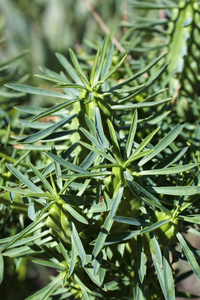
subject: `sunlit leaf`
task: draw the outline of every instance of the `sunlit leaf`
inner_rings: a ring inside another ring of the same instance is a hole
[[[199,165],[197,164],[189,164],[187,165],[179,166],[167,168],[159,169],[149,170],[145,170],[138,173],[141,175],[166,175],[179,173],[187,171]]]
[[[19,171],[14,167],[10,165],[7,165],[8,169],[21,181],[28,187],[32,190],[37,193],[42,193],[42,190],[39,188],[31,181]]]
[[[88,221],[79,213],[73,208],[69,205],[67,204],[65,204],[64,207],[75,219],[84,224],[88,224]]]
[[[112,226],[114,221],[111,217],[110,214],[108,214],[102,228],[101,229],[100,233],[99,233],[96,241],[95,244],[92,254],[93,254],[94,258],[97,257],[97,256],[103,247],[106,239]]]
[[[48,90],[43,89],[31,86],[26,85],[14,84],[7,84],[6,86],[15,90],[25,93],[33,94],[43,96],[45,96],[57,98],[67,99],[68,97],[64,94],[59,93]]]
[[[169,259],[169,248],[167,247],[165,247],[164,252],[163,261],[163,265],[164,279],[165,287],[167,298],[167,299],[171,300],[175,300],[175,296],[174,281],[173,277],[172,270]]]
[[[86,261],[86,254],[80,238],[75,226],[73,222],[72,225],[72,240],[75,245],[76,249],[78,254],[82,260]]]
[[[126,150],[126,157],[127,159],[130,155],[133,145],[133,143],[137,127],[137,121],[138,117],[137,110],[136,110],[133,115],[132,121],[129,133],[128,138],[126,145],[125,152]]]
[[[33,260],[34,263],[48,267],[54,268],[58,270],[60,269],[60,270],[64,271],[65,269],[66,268],[60,265],[50,261],[40,260]]]
[[[67,58],[62,55],[63,54],[56,53],[56,55],[59,61],[60,62],[67,72],[72,78],[76,83],[82,85],[82,82],[80,78],[77,74],[74,69],[68,61]]]
[[[2,254],[0,252],[0,285],[2,283],[4,275],[4,262]]]
[[[185,240],[181,234],[181,233],[178,232],[176,235],[178,240],[179,240],[180,243],[184,253],[185,254],[190,265],[193,270],[193,271],[199,280],[200,280],[200,268],[194,256],[194,255],[187,244]]]
[[[143,166],[146,163],[151,159],[154,157],[164,149],[171,143],[173,142],[175,138],[179,135],[184,126],[185,125],[181,124],[179,125],[178,125],[169,132],[154,148],[154,151],[142,159],[138,164],[139,166]]]
[[[148,189],[152,192],[169,195],[180,196],[186,196],[198,194],[200,193],[200,186],[168,186],[164,187],[153,187]]]

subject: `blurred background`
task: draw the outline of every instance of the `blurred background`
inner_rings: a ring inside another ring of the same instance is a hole
[[[100,15],[108,28],[113,28],[123,19],[123,2],[112,0],[92,0],[88,1],[80,0],[36,0],[32,1],[22,0],[0,0],[0,36],[4,38],[6,42],[1,49],[0,58],[1,60],[15,56],[24,49],[30,49],[30,54],[24,62],[23,67],[20,63],[23,72],[38,72],[38,66],[43,65],[52,69],[57,69],[57,61],[54,54],[56,52],[67,54],[69,47],[74,49],[79,47],[85,39],[90,41],[94,41],[94,37],[105,34],[100,26],[94,18],[87,4],[91,4],[97,14]]]

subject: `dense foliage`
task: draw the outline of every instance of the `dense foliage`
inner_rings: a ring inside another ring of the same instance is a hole
[[[11,64],[20,58],[19,65],[27,51],[0,65],[2,74],[0,96],[2,125],[0,139],[1,146],[0,157],[1,184],[0,203],[1,214],[0,229],[0,282],[4,276],[4,262],[13,270],[18,270],[18,279],[33,265],[44,266],[50,269],[48,281],[39,289],[37,285],[30,295],[27,286],[19,297],[29,299],[173,299],[177,296],[196,297],[177,290],[177,283],[193,273],[200,279],[200,254],[193,241],[200,236],[199,201],[200,184],[199,171],[199,136],[200,66],[199,36],[200,6],[198,1],[190,0],[177,3],[172,1],[148,2],[129,0],[130,11],[137,11],[139,16],[134,24],[130,17],[122,22],[123,34],[120,40],[120,48],[111,34],[89,42],[76,52],[70,49],[67,56],[57,52],[56,57],[60,67],[53,70],[41,66],[37,80],[42,83],[38,87],[28,84],[26,75],[22,78],[12,69]],[[177,269],[177,261],[189,263],[191,271],[181,270],[181,263]],[[9,273],[5,272],[5,280]]]

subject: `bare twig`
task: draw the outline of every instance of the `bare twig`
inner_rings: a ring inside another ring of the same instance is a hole
[[[123,21],[127,22],[127,2],[125,2],[127,1],[123,2]],[[123,27],[123,32],[124,34],[127,30],[127,27]]]
[[[175,92],[173,97],[172,102],[175,103],[177,98],[179,94],[179,91],[181,87],[181,83],[180,83],[177,88]]]
[[[100,16],[93,7],[88,1],[89,0],[83,0],[83,1],[89,10],[92,14],[95,19],[102,29],[106,34],[109,34],[110,32],[109,28],[108,28]],[[114,37],[112,37],[112,41],[113,43],[118,49],[121,53],[124,53],[125,51],[124,47],[120,45],[119,41]]]

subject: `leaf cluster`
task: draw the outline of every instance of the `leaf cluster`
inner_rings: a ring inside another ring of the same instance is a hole
[[[174,29],[170,31],[169,52],[162,54],[156,46],[157,55],[150,56],[145,61],[141,55],[139,67],[133,72],[134,52],[129,50],[133,40],[129,36],[133,28],[127,24],[130,28],[122,41],[128,43],[126,56],[119,53],[107,35],[91,59],[87,56],[79,58],[73,51],[69,49],[69,59],[60,54],[55,54],[63,69],[60,74],[42,66],[39,78],[55,84],[51,90],[19,83],[6,83],[6,88],[13,89],[19,97],[25,94],[55,99],[55,105],[48,107],[16,106],[22,130],[11,143],[19,147],[11,157],[3,153],[1,163],[3,172],[8,173],[1,182],[2,193],[0,195],[2,220],[1,225],[4,235],[0,242],[0,279],[3,280],[4,268],[4,260],[8,257],[16,262],[20,259],[29,258],[33,263],[54,269],[56,275],[52,276],[50,283],[25,299],[67,299],[71,297],[79,299],[175,299],[179,294],[176,283],[183,277],[187,277],[188,273],[180,276],[174,265],[174,261],[187,261],[198,280],[200,279],[199,252],[188,238],[192,235],[199,237],[199,194],[200,190],[199,177],[199,124],[183,122],[174,105],[173,82],[190,75],[182,71],[177,79],[174,75],[170,59],[174,38],[181,32],[180,25],[183,13],[194,12],[194,22],[186,21],[185,26],[196,26],[196,14],[198,3],[191,0],[180,7],[172,1],[159,5],[152,3],[129,1],[134,8],[148,10],[169,9],[172,14],[170,21],[156,20],[147,20],[142,26],[139,21],[134,30],[142,32],[163,24],[173,23]],[[17,212],[19,219],[14,232],[12,223],[7,223],[8,214],[4,213],[5,207],[12,215]],[[10,127],[7,128],[5,149],[10,135]],[[193,35],[189,42],[196,44],[198,39]],[[191,59],[190,49],[184,62]],[[180,100],[189,96],[181,92]],[[177,50],[176,57],[181,58],[181,54]],[[196,80],[192,93],[196,93]],[[194,73],[198,82],[198,73]],[[198,105],[196,98],[192,100]],[[141,48],[142,54],[146,50]]]

